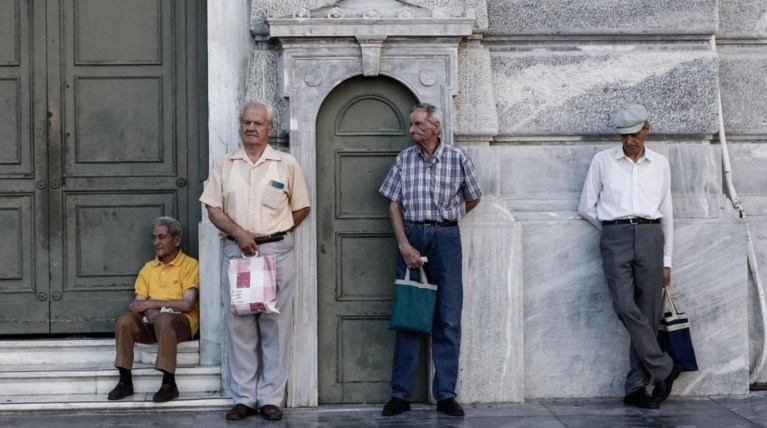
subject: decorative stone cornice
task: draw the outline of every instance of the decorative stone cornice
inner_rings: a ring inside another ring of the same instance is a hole
[[[463,17],[452,17],[446,8],[425,9],[406,5],[396,0],[344,0],[331,7],[321,8],[310,11],[302,8],[285,17],[271,17],[267,19],[270,29],[270,38],[311,38],[334,37],[354,37],[366,39],[373,37],[446,37],[455,36],[462,37],[471,35],[474,22],[473,10]]]

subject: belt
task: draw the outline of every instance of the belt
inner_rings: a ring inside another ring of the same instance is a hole
[[[659,224],[661,219],[650,219],[640,218],[636,217],[638,218],[619,219],[606,221],[602,221],[602,225],[612,225],[633,224]]]
[[[271,242],[277,242],[283,240],[286,235],[287,235],[287,231],[278,232],[268,235],[266,235],[255,238],[255,243],[258,245]],[[226,234],[226,238],[231,241],[237,241],[231,236]]]
[[[417,225],[421,225],[439,227],[443,228],[448,227],[454,227],[458,225],[458,221],[444,221],[440,222],[436,221],[411,221],[409,222]]]

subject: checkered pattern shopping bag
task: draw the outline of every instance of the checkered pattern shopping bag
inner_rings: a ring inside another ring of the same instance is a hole
[[[231,302],[230,311],[232,315],[244,315],[256,313],[279,313],[277,298],[276,275],[276,257],[271,255],[232,259],[229,264],[228,273]]]

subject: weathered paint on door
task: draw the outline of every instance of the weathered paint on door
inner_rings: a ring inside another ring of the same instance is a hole
[[[160,215],[173,215],[185,225],[185,249],[195,248],[199,208],[195,202],[199,188],[197,84],[199,80],[195,44],[199,4],[173,0],[61,0],[57,1],[1,0],[0,7],[0,178],[0,238],[5,244],[0,249],[0,258],[12,260],[9,264],[0,263],[0,334],[112,332],[114,319],[133,297],[133,282],[140,267],[154,255],[149,238],[151,220]]]
[[[390,225],[387,200],[377,191],[398,152],[412,144],[408,138],[409,108],[418,101],[407,89],[392,79],[356,77],[341,84],[327,97],[320,110],[317,122],[317,155],[319,354],[319,399],[321,403],[372,403],[388,401],[390,394],[390,380],[394,333],[388,330],[395,267],[396,243]],[[426,351],[423,347],[413,401],[426,400]]]

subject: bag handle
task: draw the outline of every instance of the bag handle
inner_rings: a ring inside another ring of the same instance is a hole
[[[423,266],[420,267],[420,271],[421,283],[427,286],[428,282],[425,272],[423,268]],[[406,267],[406,280],[411,281],[411,269]],[[428,258],[422,256],[421,259],[424,263],[428,263]]]
[[[666,302],[671,310],[672,316],[677,316],[678,314],[674,303],[668,290],[668,287],[664,287],[664,292],[663,290],[664,296],[665,302]]]

